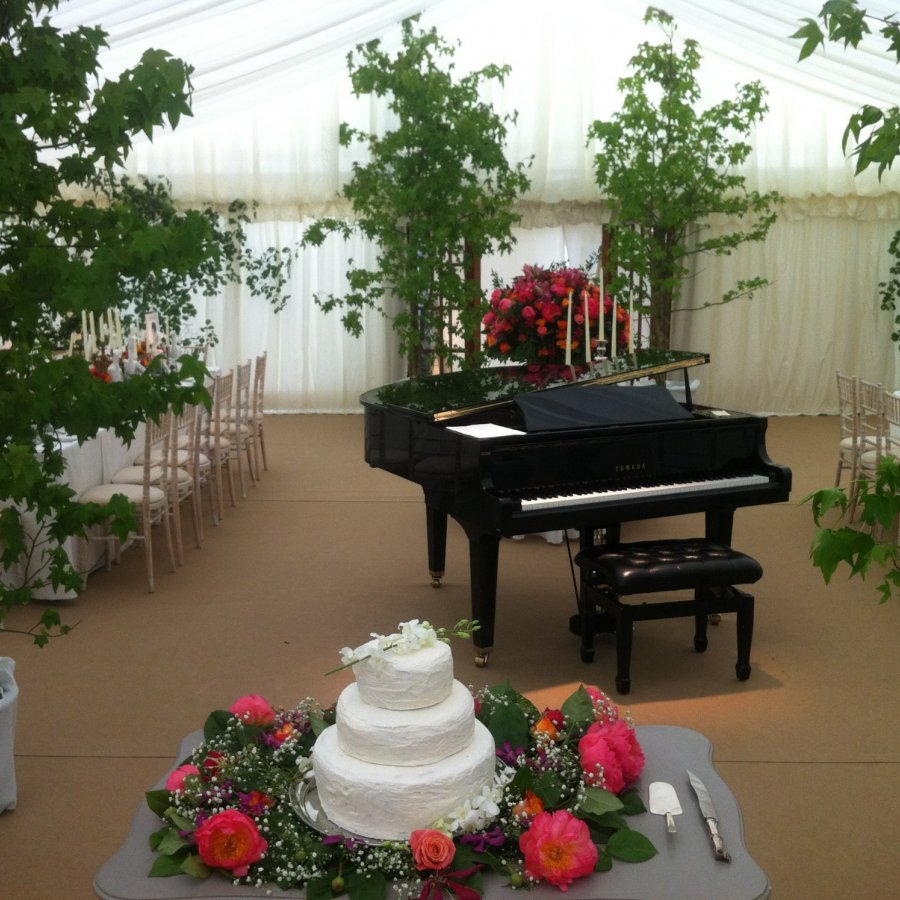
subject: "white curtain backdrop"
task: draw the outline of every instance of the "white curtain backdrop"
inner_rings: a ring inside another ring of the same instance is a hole
[[[71,0],[65,0],[51,19],[62,28],[98,23],[110,34],[102,72],[111,77],[134,63],[146,47],[164,48],[194,65],[194,115],[175,131],[138,144],[128,162],[129,173],[168,176],[178,203],[226,203],[236,197],[259,202],[259,223],[250,230],[257,247],[292,245],[315,215],[348,212],[338,195],[360,153],[338,147],[337,132],[342,120],[374,131],[392,124],[383,102],[351,96],[345,57],[358,43],[379,37],[388,51],[399,45],[399,20],[422,9],[422,24],[459,43],[455,69],[462,74],[492,61],[513,67],[505,86],[491,86],[488,97],[498,111],[519,111],[506,148],[511,161],[534,157],[517,248],[510,257],[484,260],[485,288],[493,268],[508,278],[526,263],[583,262],[595,247],[608,213],[594,181],[586,131],[591,120],[609,117],[622,103],[615,87],[640,42],[659,42],[659,29],[643,24],[645,0],[568,0],[524,6],[511,0],[332,0]],[[761,413],[822,413],[836,410],[835,368],[895,386],[896,345],[891,341],[892,315],[878,309],[878,283],[888,275],[888,241],[900,225],[900,172],[856,176],[840,148],[845,121],[862,103],[894,104],[900,72],[878,36],[856,52],[831,44],[800,65],[799,42],[788,39],[803,18],[816,15],[822,0],[665,0],[682,36],[698,40],[703,58],[704,106],[734,94],[734,84],[759,79],[768,89],[769,113],[753,135],[754,152],[744,169],[750,187],[781,192],[786,202],[766,244],[741,247],[732,257],[703,259],[687,289],[684,306],[697,308],[714,301],[739,277],[765,274],[774,284],[753,299],[676,316],[674,345],[712,354],[697,398],[706,403]],[[311,300],[315,291],[340,291],[347,260],[372,259],[372,247],[332,242],[299,256],[288,306],[280,315],[236,289],[205,304],[221,338],[216,362],[227,366],[268,350],[267,406],[274,410],[357,411],[359,393],[403,375],[388,320],[372,313],[360,340],[345,334],[336,313],[325,315]],[[869,0],[863,4],[878,15],[895,12],[888,0]]]

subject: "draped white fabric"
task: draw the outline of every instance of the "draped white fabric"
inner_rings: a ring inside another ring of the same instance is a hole
[[[510,276],[526,262],[583,261],[595,246],[607,213],[592,175],[592,149],[584,144],[588,124],[620,108],[616,85],[640,41],[658,42],[659,29],[643,24],[645,0],[571,0],[525,5],[507,0],[332,0],[131,0],[64,0],[52,21],[62,27],[97,23],[109,32],[109,49],[103,55],[104,74],[113,75],[135,62],[146,47],[162,47],[194,64],[194,117],[136,147],[127,165],[131,173],[168,176],[179,203],[226,202],[235,197],[259,201],[259,224],[252,228],[251,241],[261,247],[294,243],[312,215],[347,212],[338,195],[358,154],[338,147],[337,132],[341,120],[374,130],[391,124],[384,102],[351,97],[345,57],[357,43],[379,37],[387,50],[398,45],[400,18],[423,9],[422,24],[460,43],[455,66],[461,74],[492,61],[513,67],[505,86],[491,85],[487,95],[498,111],[519,110],[507,147],[511,161],[534,156],[518,245],[512,256],[484,261],[486,287],[492,268]],[[853,176],[853,163],[842,156],[841,138],[848,116],[863,103],[893,104],[900,72],[877,37],[855,52],[831,44],[804,63],[796,63],[800,43],[789,39],[803,17],[816,15],[822,0],[669,0],[661,5],[677,19],[679,36],[697,39],[703,56],[704,105],[732,95],[735,83],[758,79],[768,88],[770,112],[753,136],[755,150],[744,170],[750,187],[779,190],[787,200],[766,245],[740,248],[732,257],[704,259],[688,286],[683,306],[698,307],[716,299],[735,279],[763,273],[775,283],[754,299],[676,316],[674,345],[709,352],[714,362],[702,372],[702,402],[767,413],[815,413],[835,411],[834,370],[839,368],[894,387],[896,349],[890,338],[893,316],[878,309],[877,287],[891,264],[886,248],[900,218],[900,172]],[[298,258],[288,308],[278,315],[236,290],[208,304],[222,341],[216,361],[226,366],[268,348],[267,406],[280,410],[356,411],[359,393],[403,374],[387,320],[373,313],[360,340],[345,335],[337,314],[324,315],[311,301],[314,291],[339,291],[347,258],[360,262],[373,248],[335,243]],[[887,0],[871,0],[863,5],[880,14],[894,12]]]

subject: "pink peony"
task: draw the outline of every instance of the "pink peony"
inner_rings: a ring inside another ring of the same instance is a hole
[[[625,722],[620,720],[609,724],[594,722],[579,742],[579,752],[586,783],[601,786],[614,793],[619,793],[642,773],[645,762],[644,755],[633,729]]]
[[[200,775],[200,770],[196,765],[186,764],[178,767],[168,775],[165,785],[166,790],[171,791],[181,790],[183,788],[185,779],[189,776]]]
[[[261,726],[272,724],[276,715],[275,711],[269,703],[261,696],[253,694],[239,698],[228,710],[238,717],[246,724]]]
[[[268,843],[260,834],[255,822],[250,817],[235,809],[229,809],[208,818],[195,832],[199,852],[202,860],[210,867],[230,870],[235,877],[243,877],[247,875],[250,865],[260,860],[268,848]]]
[[[447,868],[453,860],[455,853],[455,846],[451,837],[445,833],[434,829],[415,830],[410,837],[410,843],[417,870],[439,870]]]
[[[602,787],[616,794],[625,788],[625,782],[621,767],[614,751],[605,738],[594,730],[595,725],[591,727],[579,742],[579,753],[586,783],[593,786]]]
[[[593,842],[587,825],[565,809],[553,813],[541,812],[534,819],[529,829],[520,836],[519,845],[524,855],[526,872],[529,877],[539,880],[545,880],[565,891],[575,879],[592,873],[599,857],[597,847]]]

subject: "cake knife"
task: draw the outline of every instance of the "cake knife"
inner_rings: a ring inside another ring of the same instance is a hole
[[[696,795],[701,813],[705,820],[714,847],[716,860],[720,861],[731,862],[732,858],[726,847],[723,839],[718,830],[718,817],[710,795],[704,783],[695,775],[691,772],[687,771],[690,783]]]

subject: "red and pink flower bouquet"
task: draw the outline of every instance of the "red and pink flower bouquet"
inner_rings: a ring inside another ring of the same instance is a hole
[[[630,321],[627,308],[619,304],[604,290],[602,300],[603,318],[600,322],[601,288],[582,269],[554,266],[546,268],[528,265],[509,285],[496,284],[489,301],[491,307],[482,320],[486,356],[490,358],[551,366],[584,363],[599,358],[602,352],[608,352],[615,332],[616,354],[628,352],[630,345]],[[616,320],[613,325],[614,307]]]

